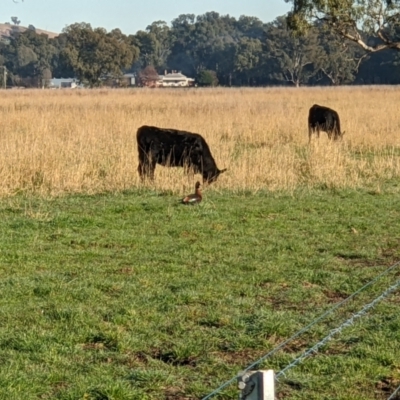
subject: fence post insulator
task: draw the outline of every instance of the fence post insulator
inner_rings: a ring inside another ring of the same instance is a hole
[[[275,375],[273,370],[261,370],[259,371],[244,371],[238,374],[237,380],[238,382],[238,389],[240,389],[239,400],[275,400]]]

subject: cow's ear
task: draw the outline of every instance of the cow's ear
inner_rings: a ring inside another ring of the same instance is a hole
[[[224,172],[228,170],[226,168],[222,170],[219,170],[219,174],[223,173]]]

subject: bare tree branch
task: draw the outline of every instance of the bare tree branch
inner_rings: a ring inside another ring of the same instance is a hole
[[[285,0],[293,4],[293,9],[288,15],[287,19],[289,27],[294,31],[301,34],[308,30],[314,21],[319,21],[330,27],[338,35],[357,44],[365,51],[371,53],[389,49],[400,50],[400,1],[378,0],[340,0],[332,1],[308,0]],[[374,44],[370,44],[363,38],[364,34],[374,37],[378,39]]]

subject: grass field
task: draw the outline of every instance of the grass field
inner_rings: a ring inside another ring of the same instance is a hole
[[[397,195],[348,190],[335,192],[326,190],[290,195],[265,193],[253,195],[211,194],[197,207],[182,207],[174,197],[148,191],[92,196],[73,196],[50,200],[13,198],[1,201],[1,254],[0,399],[199,399],[307,324],[322,312],[349,295],[400,258],[400,203]],[[400,295],[398,291],[352,327],[347,329],[313,358],[290,371],[277,391],[291,399],[384,399],[400,382]],[[261,367],[279,370],[393,283],[400,276],[399,268],[333,316],[302,336]],[[237,398],[234,385],[217,399]]]
[[[202,134],[209,144],[218,166],[229,169],[213,189],[218,190],[228,188],[236,192],[247,190],[254,192],[262,189],[294,191],[299,186],[312,188],[325,187],[346,188],[371,187],[379,190],[380,181],[400,177],[399,149],[400,145],[398,105],[400,101],[400,89],[396,87],[359,88],[346,87],[342,88],[274,89],[154,90],[43,91],[7,92],[0,99],[0,169],[2,176],[0,183],[0,196],[25,192],[46,195],[58,195],[68,193],[93,193],[131,189],[140,186],[137,169],[136,129],[144,124],[188,130]],[[342,144],[331,146],[324,133],[320,142],[308,147],[307,117],[309,107],[315,103],[327,105],[339,111],[345,136]],[[156,181],[153,187],[181,194],[193,188],[193,178],[185,176],[181,170],[156,168]]]
[[[399,89],[377,88],[302,89],[225,89],[190,91],[45,91],[7,92],[0,99],[1,128],[0,185],[0,399],[172,400],[201,399],[231,377],[400,260],[399,137],[400,118],[398,114]],[[400,384],[400,294],[398,290],[302,364],[291,369],[277,386],[278,399],[385,400]],[[196,177],[185,176],[181,170],[158,167],[155,183],[140,185],[137,174],[136,128],[144,124],[181,128],[204,134],[220,168],[229,168],[217,183],[205,188],[202,204],[188,208],[177,202],[182,194],[192,190]],[[259,366],[277,372],[400,279],[400,266]],[[306,119],[308,108],[316,102],[338,109],[346,135],[342,143],[331,144],[324,137],[308,146]],[[234,384],[214,398],[223,399],[238,398]]]

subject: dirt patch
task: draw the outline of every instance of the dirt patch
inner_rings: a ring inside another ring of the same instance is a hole
[[[398,295],[392,294],[387,301],[393,304],[400,304],[400,295]]]
[[[145,353],[141,351],[137,352],[136,352],[132,354],[131,353],[131,358],[137,362],[139,362],[142,364],[148,364],[148,358],[149,356]]]
[[[122,365],[124,365],[131,369],[142,367],[148,364],[150,356],[146,355],[145,353],[141,351],[135,352],[127,351],[129,352],[124,352],[122,357],[119,357],[118,361],[117,362]]]
[[[295,353],[306,350],[307,349],[310,347],[310,341],[306,341],[308,340],[298,338],[291,341],[286,345],[284,346],[284,350],[287,352],[295,352]]]
[[[389,248],[383,249],[381,250],[381,254],[383,258],[393,260],[395,261],[399,259],[400,257],[400,251],[398,247],[394,247],[396,248]],[[399,244],[400,246],[400,243]]]
[[[392,395],[399,386],[400,382],[400,380],[396,379],[392,377],[385,377],[380,380],[375,386],[376,387],[376,391],[377,399],[386,399]],[[398,392],[393,398],[392,400],[400,400],[400,392]]]
[[[222,361],[228,364],[238,364],[244,366],[253,362],[264,355],[265,351],[253,349],[245,349],[238,351],[224,351],[212,352],[211,354],[214,358]]]
[[[186,395],[185,394],[182,390],[181,388],[172,386],[165,389],[164,393],[165,395],[165,399],[168,400],[191,400],[195,399],[194,397],[190,397]]]
[[[345,293],[340,292],[327,289],[325,290],[323,290],[323,294],[334,303],[336,303],[342,301],[348,297],[349,295]]]
[[[385,266],[389,267],[400,260],[400,240],[395,242],[387,243],[387,246],[389,247],[381,248],[378,257],[370,259],[365,257],[361,254],[349,252],[350,253],[337,253],[336,258],[341,261],[348,265],[366,267],[370,267]]]
[[[290,397],[291,391],[287,389],[282,389],[284,390],[278,391],[280,392],[275,395],[276,399],[281,400],[288,399]]]
[[[195,367],[197,364],[197,357],[193,356],[189,356],[185,357],[179,356],[175,351],[171,350],[162,350],[157,348],[153,348],[147,353],[151,358],[156,359],[168,364],[175,366],[186,366]]]
[[[279,311],[290,311],[290,310],[298,312],[299,310],[299,303],[295,301],[287,300],[289,299],[285,296],[285,292],[282,291],[281,294],[280,294],[275,297],[263,298],[264,302],[268,301],[271,305],[274,310]],[[313,303],[309,301],[307,305],[309,307],[314,307]]]
[[[259,281],[261,282],[258,282],[254,285],[257,287],[268,289],[269,288],[272,286],[272,282],[268,281],[262,282],[264,281]]]
[[[116,339],[101,332],[96,334],[90,335],[87,340],[82,346],[83,349],[88,350],[95,350],[118,351],[118,342]]]
[[[383,258],[370,259],[366,258],[361,255],[352,253],[338,253],[337,255],[336,253],[336,258],[340,261],[348,265],[354,266],[365,267],[374,267],[382,265],[384,265],[389,262]]]
[[[125,267],[118,269],[116,272],[116,273],[126,275],[131,275],[135,273],[133,272],[135,272],[133,268],[129,267]]]
[[[351,344],[342,343],[338,342],[329,342],[328,347],[324,349],[323,354],[326,355],[339,355],[346,354],[348,353],[351,346]]]

